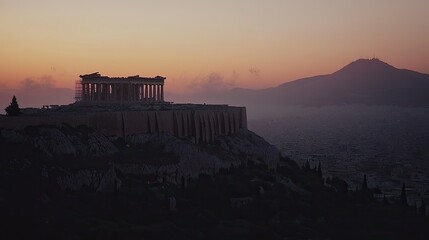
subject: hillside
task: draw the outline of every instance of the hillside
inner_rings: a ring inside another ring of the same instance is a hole
[[[428,224],[424,217],[416,215],[415,209],[410,209],[392,202],[383,204],[375,202],[368,191],[348,192],[346,183],[339,179],[326,180],[326,185],[318,172],[307,168],[302,169],[289,159],[279,156],[278,150],[257,135],[247,130],[242,130],[232,136],[218,136],[213,143],[196,144],[189,140],[162,134],[137,134],[124,138],[112,138],[86,127],[75,128],[65,125],[60,127],[45,126],[29,127],[20,131],[0,129],[0,149],[2,156],[0,163],[0,210],[2,214],[0,229],[5,239],[37,238],[50,239],[290,239],[424,239],[429,235]]]
[[[279,106],[317,106],[354,104],[377,105],[404,106],[429,106],[429,75],[405,69],[399,69],[377,59],[360,59],[331,74],[311,77],[288,82],[276,87],[259,90],[255,90],[236,88],[226,92],[203,96],[197,96],[195,98],[210,102],[228,102],[234,104],[248,106],[254,105]]]

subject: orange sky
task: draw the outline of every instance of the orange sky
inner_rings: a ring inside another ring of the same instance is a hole
[[[199,90],[197,86],[207,80],[210,75],[216,74],[229,86],[256,88],[268,87],[299,78],[332,72],[357,59],[377,57],[395,66],[429,73],[429,22],[427,16],[429,9],[429,0],[361,0],[357,1],[337,0],[314,1],[280,0],[263,1],[255,0],[194,0],[168,1],[158,0],[90,1],[76,0],[72,1],[50,0],[0,0],[0,87],[18,87],[23,80],[28,78],[38,81],[52,81],[56,86],[73,88],[78,75],[98,71],[104,75],[119,76],[137,75],[150,76],[160,75],[165,76],[168,91]]]

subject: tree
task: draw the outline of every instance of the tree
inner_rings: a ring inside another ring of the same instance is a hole
[[[8,116],[16,116],[20,114],[21,113],[20,110],[17,100],[15,96],[13,96],[12,101],[9,106],[5,108],[5,110]]]
[[[383,202],[384,204],[388,204],[388,201],[385,194],[383,196]]]
[[[419,209],[419,213],[424,216],[426,215],[426,208],[424,199],[421,200],[421,205]]]
[[[363,191],[361,192],[365,192],[368,191],[367,178],[366,174],[364,174],[364,177],[361,190]]]
[[[329,185],[330,185],[335,188],[337,192],[344,194],[347,194],[348,190],[348,184],[343,180],[337,177],[332,177],[334,178],[329,177],[326,179],[326,183]]]
[[[319,177],[322,178],[322,176],[321,163],[319,160],[317,171]]]
[[[400,197],[400,201],[402,205],[408,205],[407,201],[407,197],[405,183],[403,183],[403,184]]]
[[[303,165],[303,169],[306,170],[311,170],[310,164],[308,160],[307,160],[305,164]]]

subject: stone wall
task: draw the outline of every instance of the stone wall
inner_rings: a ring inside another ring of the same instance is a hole
[[[132,134],[147,133],[167,133],[179,137],[195,138],[195,142],[208,142],[213,141],[216,135],[229,135],[235,133],[241,128],[247,129],[247,124],[246,109],[243,107],[235,107],[225,106],[225,107],[214,109],[183,110],[135,111],[98,112],[90,113],[66,113],[38,116],[34,116],[0,117],[0,128],[11,129],[22,129],[28,126],[47,125],[54,125],[67,124],[76,127],[80,125],[84,125],[95,128],[107,135],[114,135],[124,137]]]

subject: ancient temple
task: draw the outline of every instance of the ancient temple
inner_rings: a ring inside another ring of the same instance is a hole
[[[114,77],[102,76],[97,72],[92,74],[80,75],[80,79],[76,85],[76,92],[75,97],[76,101],[91,102],[140,102],[155,103],[164,102],[164,83],[165,77],[157,76],[153,78],[141,77],[139,75],[126,77]]]

